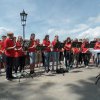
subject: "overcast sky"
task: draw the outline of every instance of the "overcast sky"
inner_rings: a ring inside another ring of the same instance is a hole
[[[47,33],[48,35],[49,33],[51,41],[53,38],[55,34],[59,35],[60,40],[64,40],[65,39],[69,36],[73,38],[90,38],[100,37],[100,0],[0,0],[0,35],[5,34],[6,34],[6,32],[10,31],[14,32],[15,36],[22,35],[22,28],[20,20],[20,12],[24,9],[27,14],[28,12],[26,28],[26,32],[25,37],[28,39],[31,33],[35,33],[36,34],[36,38],[40,38],[42,40]]]

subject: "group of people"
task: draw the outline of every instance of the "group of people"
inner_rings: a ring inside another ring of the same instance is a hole
[[[32,74],[34,73],[34,69],[36,64],[42,63],[46,73],[47,73],[51,70],[53,71],[58,70],[60,61],[64,61],[65,63],[66,69],[68,70],[73,67],[74,64],[77,67],[83,63],[84,63],[84,66],[88,67],[89,62],[92,54],[91,53],[89,50],[89,47],[85,46],[90,43],[88,39],[77,39],[73,40],[69,37],[68,36],[64,42],[63,40],[63,46],[58,46],[62,44],[61,43],[59,40],[59,36],[57,34],[54,38],[52,42],[50,42],[49,37],[49,35],[46,35],[43,40],[41,44],[39,39],[35,39],[35,35],[33,32],[30,37],[30,42],[28,47],[26,51],[24,48],[24,44],[23,46],[24,41],[22,37],[20,36],[17,37],[19,38],[14,37],[14,33],[10,32],[6,34],[8,35],[6,36],[2,36],[2,40],[0,42],[0,71],[3,65],[6,71],[6,78],[7,80],[11,80],[16,77],[13,77],[12,73],[13,69],[14,71],[17,75],[17,71],[22,72],[24,69],[27,56],[29,57],[30,74]],[[93,48],[95,50],[100,50],[100,39],[95,39],[95,44]],[[73,43],[81,43],[81,45],[79,46],[73,46]],[[43,49],[37,49],[37,46],[42,46],[45,48]],[[52,63],[52,68],[50,68],[50,63]]]

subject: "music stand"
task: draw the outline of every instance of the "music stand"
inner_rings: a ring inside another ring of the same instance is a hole
[[[23,50],[27,52],[26,56],[29,56],[27,55],[28,53],[28,49],[30,45],[31,41],[29,40],[24,40],[22,44]],[[33,76],[24,70],[26,69],[24,68],[21,74],[22,75],[19,75],[17,76],[19,80],[20,83],[20,79],[23,77],[27,78],[29,76],[33,78]],[[26,60],[27,57],[25,57],[25,60]],[[29,66],[27,65],[25,64],[25,66]],[[25,61],[25,62],[26,62],[27,61]]]
[[[53,47],[56,49],[61,50],[63,47],[64,49],[65,43],[57,42],[55,46]],[[65,74],[64,69],[65,68],[62,68],[64,66],[60,64],[60,68],[59,69],[57,68],[56,72],[60,72],[59,71],[63,74],[64,77],[64,72]],[[61,66],[62,66],[62,67],[61,67]]]
[[[48,46],[38,45],[36,47],[36,51],[40,51],[42,54],[42,50],[43,52],[47,47]],[[39,70],[40,70],[39,75],[43,74],[42,73],[41,71],[42,71],[40,68],[42,66],[39,66]]]

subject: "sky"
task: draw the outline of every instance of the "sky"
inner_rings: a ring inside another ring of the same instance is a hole
[[[0,0],[0,37],[10,31],[11,32],[13,32],[16,37],[23,34],[21,23],[20,14],[23,10],[23,8],[28,15],[25,29],[25,38],[28,39],[29,39],[31,33],[35,33],[36,34],[36,38],[39,38],[42,42],[42,40],[46,34],[50,35],[50,39],[51,41],[53,40],[55,35],[58,35],[60,40],[62,41],[69,37],[69,36],[74,39],[75,38],[87,38],[92,39],[98,37],[100,37],[100,0]]]

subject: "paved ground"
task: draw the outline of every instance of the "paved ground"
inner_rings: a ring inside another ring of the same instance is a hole
[[[11,82],[6,80],[4,75],[0,76],[0,100],[100,100],[100,81],[97,86],[94,83],[96,79],[95,80],[96,75],[98,75],[100,71],[100,68],[92,67],[87,69],[85,68],[74,69],[67,73],[63,76],[62,74],[54,74],[44,75],[32,78],[25,79],[21,79],[21,81],[19,84],[18,80],[14,80]]]

